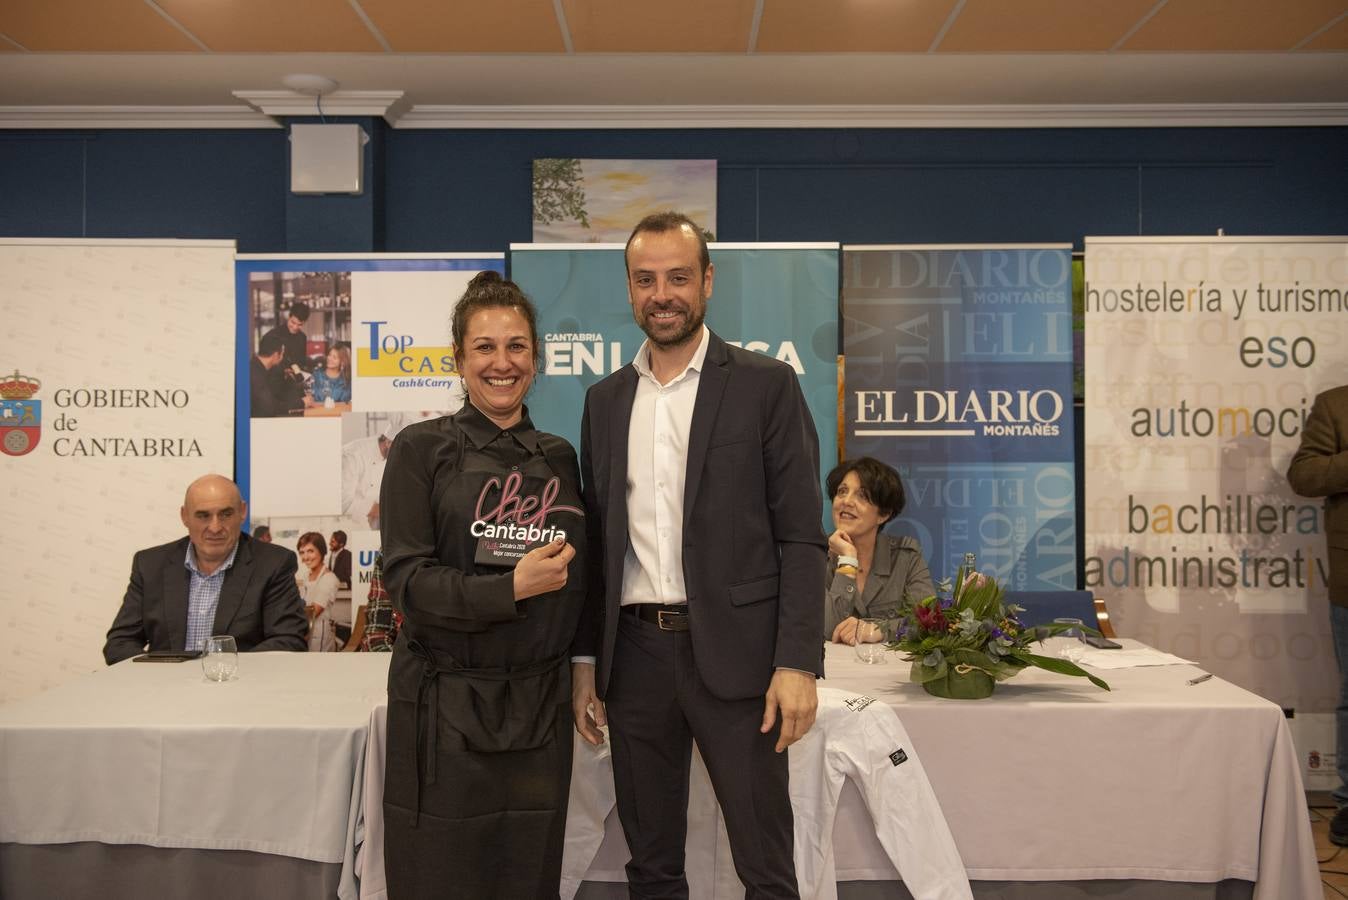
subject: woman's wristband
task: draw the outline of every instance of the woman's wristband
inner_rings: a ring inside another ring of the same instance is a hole
[[[859,569],[859,560],[853,556],[838,556],[836,564],[837,567],[849,566],[855,569]]]

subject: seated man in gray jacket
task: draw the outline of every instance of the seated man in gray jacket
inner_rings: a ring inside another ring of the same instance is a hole
[[[188,534],[179,540],[135,553],[127,593],[108,633],[103,655],[109,665],[150,650],[200,650],[207,636],[232,635],[241,651],[306,650],[307,621],[296,584],[297,558],[290,550],[240,534],[247,510],[235,483],[219,475],[205,475],[188,486],[180,515]]]

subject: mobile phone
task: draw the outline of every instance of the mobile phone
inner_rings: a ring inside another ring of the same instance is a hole
[[[133,658],[133,662],[181,662],[199,658],[201,653],[197,651],[154,650]]]
[[[1100,649],[1119,649],[1123,646],[1100,635],[1084,635],[1080,640],[1091,646]]]

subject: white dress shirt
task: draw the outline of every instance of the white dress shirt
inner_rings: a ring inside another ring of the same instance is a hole
[[[623,571],[622,604],[646,603],[675,604],[688,602],[682,564],[682,530],[689,433],[698,386],[709,343],[709,332],[703,325],[698,346],[686,368],[662,386],[651,371],[649,341],[643,343],[632,363],[639,376],[629,424],[626,496],[628,539]]]

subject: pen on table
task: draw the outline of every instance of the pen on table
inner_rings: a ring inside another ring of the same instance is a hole
[[[1210,673],[1204,673],[1188,680],[1187,680],[1186,684],[1191,685],[1196,685],[1206,681],[1214,676]]]

